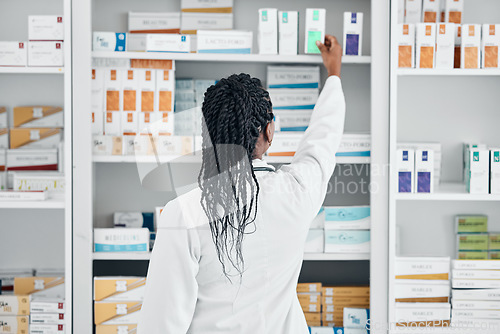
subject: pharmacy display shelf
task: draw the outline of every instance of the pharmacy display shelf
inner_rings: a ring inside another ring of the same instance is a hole
[[[461,183],[443,183],[437,186],[434,193],[400,193],[396,194],[396,200],[410,200],[433,201],[500,201],[500,195],[486,194],[469,194],[466,190],[465,184]]]
[[[92,54],[93,58],[108,58],[131,59],[161,59],[183,61],[216,62],[234,62],[257,63],[290,63],[313,64],[322,64],[322,59],[320,55],[292,55],[288,56],[282,55],[237,54],[209,54],[187,53],[148,52],[114,52],[94,51]],[[341,61],[345,64],[371,64],[371,56],[344,56]]]
[[[492,330],[484,329],[463,328],[451,327],[447,328],[437,327],[424,327],[420,328],[414,327],[407,327],[405,328],[395,329],[389,331],[389,334],[450,334],[498,334],[498,329],[490,329]]]
[[[42,201],[0,201],[0,209],[65,209],[65,202],[63,198],[52,198],[54,199],[49,198],[49,199]]]
[[[5,74],[9,73],[16,74],[63,74],[65,71],[63,67],[1,67],[0,65],[0,74]]]
[[[500,76],[500,69],[397,69],[397,76]]]
[[[147,156],[137,157],[132,155],[128,156],[113,156],[93,155],[93,163],[157,163],[155,156]],[[200,157],[195,155],[191,156],[185,156],[180,156],[162,157],[159,162],[163,163],[168,161],[179,162],[188,162],[197,163],[201,162]],[[370,164],[370,157],[337,157],[336,162],[339,164]],[[293,157],[284,157],[274,156],[272,157],[265,157],[265,161],[269,163],[291,163]]]
[[[370,254],[366,253],[354,254],[347,254],[309,253],[305,253],[304,256],[304,261],[355,261],[370,260]],[[151,256],[151,253],[93,253],[93,259],[96,260],[149,260]]]

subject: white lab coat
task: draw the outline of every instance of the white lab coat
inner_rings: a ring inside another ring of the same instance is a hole
[[[162,213],[159,224],[156,242],[151,256],[145,296],[138,330],[138,334],[220,334],[224,333],[255,334],[302,334],[309,333],[303,313],[296,294],[296,287],[303,260],[303,250],[310,223],[318,212],[326,194],[327,184],[335,168],[335,155],[341,140],[345,115],[345,103],[340,78],[333,76],[328,78],[311,117],[310,124],[291,164],[274,171],[260,171],[256,173],[260,187],[257,217],[255,223],[255,233],[244,235],[243,246],[245,269],[241,282],[237,276],[230,282],[223,274],[221,265],[217,257],[205,214],[200,204],[200,190],[196,189],[168,203]],[[253,167],[270,166],[261,160],[254,160]],[[232,269],[229,263],[227,269]]]

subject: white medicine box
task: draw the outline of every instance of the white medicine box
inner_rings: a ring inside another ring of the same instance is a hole
[[[436,24],[432,23],[417,23],[416,26],[416,68],[434,68],[435,62],[436,31]]]
[[[51,15],[42,15],[38,16],[28,16],[28,37],[30,41],[64,41],[64,31],[63,16]]]
[[[0,42],[0,66],[18,66],[22,67],[27,66],[27,42],[21,41],[17,42],[13,42],[7,41],[9,42]]]
[[[498,68],[500,63],[499,59],[500,55],[499,53],[500,39],[500,24],[484,24],[482,34],[482,68]]]
[[[474,69],[480,68],[481,50],[481,25],[475,24],[464,24],[462,27],[462,34],[461,57],[461,68]]]
[[[493,194],[500,194],[500,148],[496,148],[498,149],[491,149],[490,152],[490,193]]]
[[[454,69],[455,32],[456,32],[455,24],[451,23],[446,24],[444,23],[440,23],[437,25],[436,48],[436,68],[443,69]]]
[[[278,53],[278,12],[276,8],[264,8],[259,10],[258,38],[259,54],[269,54],[274,55]]]
[[[64,66],[64,43],[59,41],[30,41],[28,44],[28,66],[55,67],[60,67]]]

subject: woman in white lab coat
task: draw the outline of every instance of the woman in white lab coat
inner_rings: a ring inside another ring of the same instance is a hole
[[[303,313],[296,294],[296,287],[303,259],[303,250],[310,223],[318,212],[326,194],[327,184],[334,170],[336,153],[342,136],[345,113],[345,103],[340,78],[342,49],[334,37],[327,35],[324,44],[317,42],[329,76],[319,97],[311,117],[310,123],[291,163],[277,170],[261,158],[272,144],[274,129],[272,106],[269,95],[258,80],[244,74],[234,75],[222,80],[207,90],[202,108],[205,124],[203,131],[203,156],[198,188],[169,202],[161,214],[155,246],[150,261],[145,297],[140,316],[138,334],[219,334],[223,333],[264,334],[302,334],[309,333]]]

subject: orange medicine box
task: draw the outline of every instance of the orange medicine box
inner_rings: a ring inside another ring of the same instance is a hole
[[[439,21],[440,13],[440,1],[442,0],[423,0],[422,9],[422,22],[429,23],[436,23]]]
[[[121,302],[95,302],[94,307],[94,318],[96,326],[101,324],[108,325],[134,324],[138,323],[140,311],[142,306],[142,302],[138,301],[125,301]]]
[[[139,111],[146,112],[153,112],[158,110],[158,108],[155,104],[156,77],[156,70],[151,70],[136,70],[139,77],[139,88],[140,92],[139,96],[141,109]]]
[[[22,296],[4,295],[0,295],[0,317],[9,316],[26,315],[30,315],[30,299],[28,295]]]
[[[454,68],[461,68],[461,53],[462,33],[462,26],[456,23],[455,28],[455,42],[454,63]]]
[[[473,24],[464,24],[462,27],[462,34],[461,57],[461,68],[466,69],[476,69],[480,68],[481,50],[481,25]]]
[[[173,95],[174,97],[175,81],[175,72],[167,70],[156,70],[156,90],[157,90],[155,98],[157,99],[156,104],[158,107],[158,111],[163,112],[173,112],[174,102]]]
[[[65,290],[64,277],[16,277],[14,280],[14,295],[29,295],[34,298],[36,297],[45,298],[65,298]]]
[[[106,69],[104,72],[104,79],[105,101],[105,111],[108,112],[119,111],[123,110],[122,103],[123,103],[122,98],[123,91],[122,90],[122,77],[125,71],[116,69]]]
[[[307,323],[312,322],[317,322],[322,320],[322,314],[320,313],[316,313],[304,312],[304,315],[306,319]]]
[[[122,76],[122,87],[123,93],[122,95],[123,99],[122,103],[123,107],[123,111],[139,111],[140,109],[139,99],[138,98],[137,93],[139,85],[138,70],[129,69],[123,71]]]
[[[58,148],[62,139],[62,129],[58,128],[14,128],[10,130],[10,148],[13,149],[21,148],[26,149],[53,149]]]
[[[297,295],[300,303],[314,303],[321,302],[321,292],[317,292],[319,293],[298,293]]]
[[[323,287],[323,296],[329,296],[340,297],[338,296],[347,297],[370,297],[370,286],[336,286],[334,287]]]
[[[94,301],[132,301],[143,300],[144,296],[144,289],[146,282],[146,277],[94,277]]]
[[[0,319],[0,333],[5,333],[28,334],[30,331],[29,316],[2,316]]]
[[[32,128],[47,127],[53,127],[55,128],[64,126],[63,119],[63,109],[59,107],[43,106],[25,106],[21,107],[13,107],[13,127],[28,127]]]
[[[301,293],[318,292],[322,292],[322,283],[298,283],[297,286],[297,293]]]
[[[436,24],[432,23],[418,23],[416,26],[416,68],[434,68],[435,62],[435,56],[436,34]]]
[[[415,24],[398,24],[398,66],[401,68],[411,68],[415,67]]]
[[[463,18],[464,4],[464,0],[442,0],[440,1],[445,1],[445,22],[450,23],[462,24]]]
[[[482,34],[482,68],[498,68],[500,64],[499,52],[500,38],[500,24],[484,24]]]

